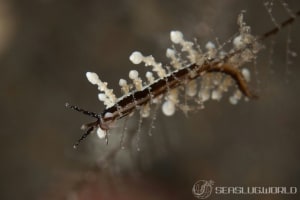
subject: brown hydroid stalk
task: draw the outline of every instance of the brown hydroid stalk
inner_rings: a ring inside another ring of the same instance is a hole
[[[275,28],[265,33],[260,37],[257,39],[262,40],[263,40],[273,35],[277,34],[280,30],[281,29],[287,26],[292,24],[296,19],[296,17],[300,16],[300,10],[294,14],[296,15],[292,17],[291,17],[283,22],[281,23],[279,27],[275,27]]]

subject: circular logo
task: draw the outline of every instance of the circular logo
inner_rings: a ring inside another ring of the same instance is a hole
[[[192,192],[195,197],[199,199],[204,199],[208,198],[211,194],[213,189],[213,184],[215,183],[211,180],[199,180],[193,185]]]

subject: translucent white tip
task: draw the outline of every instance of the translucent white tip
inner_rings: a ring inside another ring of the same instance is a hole
[[[229,99],[230,103],[234,105],[236,105],[238,103],[238,99],[234,96],[231,96]]]
[[[233,45],[237,48],[241,48],[243,45],[242,36],[238,35],[240,36],[235,37],[233,40]]]
[[[123,79],[120,79],[119,82],[120,87],[121,86],[125,86],[127,83],[127,81]]]
[[[153,73],[148,71],[146,72],[146,76],[148,79],[153,77]]]
[[[131,70],[129,73],[129,78],[133,80],[137,79],[138,77],[138,71],[134,70]]]
[[[212,42],[210,41],[209,40],[206,44],[205,48],[209,50],[211,49],[215,49],[215,44]]]
[[[103,102],[107,100],[107,96],[103,93],[99,93],[98,95],[98,99],[101,101],[103,101]]]
[[[87,71],[86,76],[89,82],[93,84],[97,84],[99,82],[99,78],[97,74],[93,72],[88,72]]]
[[[166,52],[166,56],[169,58],[175,56],[176,52],[175,54],[175,50],[168,48]]]
[[[166,116],[170,116],[174,115],[175,111],[175,106],[173,102],[171,101],[165,101],[162,106],[162,110],[163,112]]]
[[[242,71],[242,73],[246,80],[247,81],[249,82],[250,80],[250,72],[247,68],[243,68]]]
[[[183,40],[183,36],[182,32],[178,31],[171,31],[170,34],[170,38],[173,43],[178,44],[179,43]]]
[[[220,100],[222,98],[222,94],[221,91],[217,90],[213,90],[211,96],[212,99],[215,100]]]
[[[100,128],[98,128],[96,132],[98,137],[101,139],[105,138],[106,134],[106,131],[105,131]]]
[[[129,58],[132,63],[135,64],[140,64],[143,60],[144,57],[140,52],[136,51],[132,53]]]

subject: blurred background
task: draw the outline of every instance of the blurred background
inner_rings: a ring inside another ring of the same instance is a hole
[[[204,109],[187,117],[181,112],[170,118],[161,115],[159,110],[152,138],[143,133],[141,137],[141,152],[137,152],[135,148],[123,150],[113,161],[108,163],[102,162],[104,154],[111,151],[110,145],[119,142],[119,135],[113,136],[108,147],[93,134],[75,151],[73,145],[83,132],[78,127],[92,119],[64,107],[65,101],[99,113],[105,107],[97,99],[97,90],[85,79],[85,72],[94,71],[120,95],[118,83],[120,78],[127,78],[129,69],[144,71],[143,67],[133,65],[127,60],[132,51],[138,50],[147,55],[153,55],[157,60],[168,64],[169,60],[165,56],[165,49],[170,46],[169,30],[181,30],[187,39],[197,38],[201,46],[218,37],[222,43],[238,31],[236,19],[241,10],[246,10],[245,20],[251,27],[254,34],[259,35],[274,27],[261,1],[239,0],[210,1],[198,0],[179,1],[135,0],[85,0],[0,0],[0,63],[1,69],[0,88],[1,132],[0,199],[66,199],[70,200],[93,199],[195,199],[191,191],[194,183],[198,180],[213,180],[216,186],[296,186],[300,189],[300,161],[299,157],[300,127],[299,122],[300,78],[299,57],[291,58],[292,64],[287,64],[287,44],[291,38],[290,49],[299,54],[299,19],[289,28],[283,30],[277,36],[265,41],[265,49],[260,55],[255,64],[248,65],[252,70],[252,86],[257,92],[260,98],[249,102],[241,101],[237,106],[232,106],[225,97],[221,102],[211,101],[206,104]],[[282,21],[290,16],[276,0],[273,13],[277,21]],[[275,195],[242,197],[246,199],[286,199],[299,198],[299,190],[297,196]],[[293,11],[300,9],[300,2],[296,0],[288,0],[288,4]],[[128,131],[137,129],[138,119],[131,118],[128,123]],[[229,199],[233,196],[212,196],[208,199]],[[149,120],[144,127],[149,126]]]

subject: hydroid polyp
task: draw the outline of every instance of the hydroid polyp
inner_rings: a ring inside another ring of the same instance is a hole
[[[266,33],[259,37],[252,35],[250,27],[245,23],[243,18],[244,12],[240,13],[237,22],[240,30],[232,38],[221,45],[217,46],[212,42],[208,42],[205,47],[205,52],[201,50],[198,44],[186,40],[180,31],[171,31],[170,38],[174,46],[179,47],[179,51],[174,48],[168,48],[166,52],[166,57],[170,59],[170,66],[164,66],[155,60],[153,56],[145,56],[141,53],[137,51],[133,52],[129,58],[132,63],[137,65],[142,63],[151,68],[145,75],[147,81],[142,81],[137,70],[131,70],[129,73],[130,84],[124,79],[120,79],[119,84],[124,95],[121,97],[117,98],[112,89],[109,89],[106,82],[101,81],[96,73],[87,71],[86,76],[89,82],[97,86],[100,92],[98,95],[99,100],[103,102],[106,107],[101,113],[90,112],[73,105],[66,104],[67,107],[92,117],[96,120],[81,127],[86,131],[74,146],[76,148],[82,140],[95,130],[100,138],[105,138],[108,144],[108,136],[107,132],[112,128],[112,124],[121,118],[129,116],[136,110],[140,111],[141,119],[150,117],[151,107],[154,104],[158,105],[162,104],[162,112],[167,116],[171,116],[179,109],[186,113],[192,109],[186,101],[191,101],[196,102],[201,105],[210,99],[215,100],[220,100],[225,92],[233,91],[229,98],[230,104],[235,104],[243,98],[249,99],[253,99],[257,97],[248,86],[250,79],[250,70],[242,66],[255,60],[259,51],[262,49],[261,41],[270,36],[275,34],[282,28],[292,23],[300,13],[299,11],[296,14]],[[181,105],[180,100],[184,95],[185,103]],[[230,45],[229,51],[225,51],[224,47]]]

